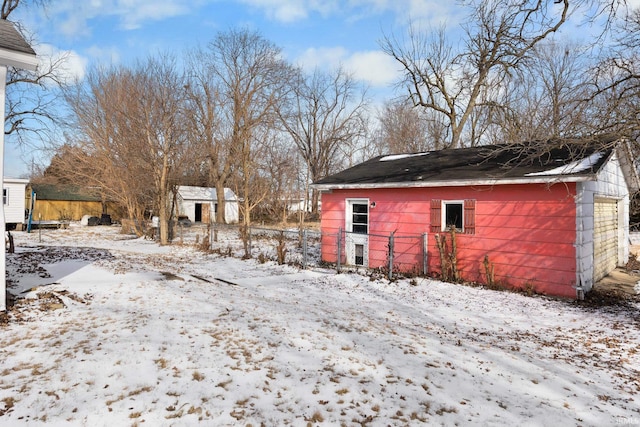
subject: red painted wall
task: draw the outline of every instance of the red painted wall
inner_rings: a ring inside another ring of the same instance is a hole
[[[370,238],[369,267],[374,268],[387,265],[388,234],[395,231],[395,242],[400,253],[394,260],[394,267],[407,272],[420,272],[422,268],[422,245],[420,239],[422,233],[428,233],[428,270],[430,274],[440,274],[440,262],[434,235],[429,232],[431,199],[452,200],[475,199],[476,231],[473,235],[457,234],[458,266],[464,280],[486,283],[483,262],[486,255],[494,266],[495,278],[507,287],[533,287],[539,293],[575,298],[576,256],[574,244],[576,240],[575,184],[559,184],[550,186],[535,184],[522,185],[358,190],[338,190],[322,194],[322,260],[334,263],[337,259],[337,235],[339,228],[345,228],[346,198],[367,198],[377,206],[370,209],[370,234],[381,236]],[[341,262],[345,263],[344,248]]]

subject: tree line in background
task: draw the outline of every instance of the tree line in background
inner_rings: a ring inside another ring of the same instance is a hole
[[[178,59],[171,55],[150,57],[134,66],[98,67],[90,71],[80,84],[65,88],[65,99],[71,113],[65,144],[59,147],[50,165],[44,172],[44,178],[55,178],[99,188],[106,199],[116,201],[125,208],[127,216],[141,223],[148,210],[159,217],[161,243],[169,239],[169,221],[175,213],[177,186],[184,185],[215,187],[218,201],[217,222],[224,222],[224,187],[231,187],[240,198],[240,210],[244,225],[249,226],[254,210],[261,205],[274,209],[293,197],[308,193],[309,182],[336,171],[345,164],[341,160],[352,144],[364,135],[366,128],[364,91],[351,76],[340,70],[330,73],[316,72],[308,76],[282,59],[280,49],[257,33],[245,30],[232,30],[218,34],[207,46],[186,53],[178,67]],[[317,207],[317,196],[313,200],[314,211]]]
[[[311,197],[310,206],[317,213],[319,195],[309,190],[309,183],[374,155],[570,137],[587,138],[605,133],[615,133],[640,143],[640,10],[628,8],[624,0],[467,0],[459,2],[468,13],[461,39],[453,40],[445,27],[427,31],[412,23],[405,34],[383,35],[380,47],[397,61],[402,72],[397,96],[375,111],[368,102],[366,88],[343,69],[307,73],[285,61],[279,48],[256,32],[235,29],[220,33],[208,44],[178,57],[170,54],[152,56],[133,65],[98,66],[90,70],[84,80],[61,91],[70,113],[65,125],[65,138],[40,178],[98,187],[105,198],[119,202],[130,218],[141,221],[149,210],[160,217],[160,242],[168,242],[168,222],[174,214],[177,185],[215,186],[220,201],[224,199],[224,187],[230,187],[240,196],[243,224],[249,225],[258,212],[274,218],[286,218],[286,199]],[[552,36],[566,25],[577,25],[594,33],[581,43]],[[8,117],[5,132],[21,132],[18,121]],[[219,205],[217,222],[223,221],[224,207]],[[6,19],[5,6],[19,1],[5,0],[2,12]]]

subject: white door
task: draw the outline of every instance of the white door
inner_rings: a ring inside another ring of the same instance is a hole
[[[346,250],[346,264],[351,265],[368,267],[368,254],[369,250],[368,245],[369,219],[369,201],[365,199],[356,199],[347,201],[346,223],[345,226],[346,234],[345,238]]]
[[[617,201],[610,199],[595,199],[594,205],[594,283],[606,276],[617,267],[618,253],[618,216]]]

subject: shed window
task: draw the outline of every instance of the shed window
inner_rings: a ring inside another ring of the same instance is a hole
[[[475,234],[475,200],[451,201],[444,201],[435,199],[431,201],[431,232],[435,233],[445,231],[453,227],[459,232],[467,234]]]
[[[445,229],[449,229],[454,226],[457,231],[463,231],[463,202],[444,202],[444,221]]]

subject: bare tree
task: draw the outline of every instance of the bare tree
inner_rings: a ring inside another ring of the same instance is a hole
[[[530,53],[527,62],[527,66],[513,73],[505,79],[495,107],[485,121],[492,129],[487,132],[487,141],[498,143],[514,143],[533,140],[545,140],[556,137],[568,137],[588,134],[591,120],[591,104],[585,101],[589,93],[588,83],[591,78],[589,60],[585,54],[586,48],[571,42],[557,43],[552,41],[539,44]]]
[[[57,114],[57,107],[61,101],[59,88],[67,83],[64,74],[68,54],[55,57],[48,57],[39,51],[40,65],[36,71],[29,71],[9,67],[7,72],[6,93],[5,124],[4,129],[5,135],[11,135],[14,140],[24,143],[36,140],[44,141],[48,139],[47,132],[59,123],[60,118]],[[3,0],[0,9],[0,19],[12,19],[17,9],[41,8],[50,3],[46,0]],[[35,45],[34,36],[27,31],[18,21],[13,23],[30,45]]]
[[[153,187],[151,176],[138,156],[141,151],[138,143],[141,137],[131,118],[135,116],[134,99],[137,83],[134,73],[129,68],[107,68],[90,70],[84,82],[66,90],[66,97],[71,113],[72,132],[68,132],[68,148],[61,147],[57,159],[63,164],[57,168],[63,173],[68,173],[70,182],[83,183],[102,188],[109,198],[115,201],[124,208],[136,227],[137,234],[142,236],[145,209],[152,207],[153,197],[149,189]]]
[[[255,151],[261,146],[260,136],[266,137],[276,125],[276,114],[288,88],[287,84],[291,77],[292,69],[281,57],[280,49],[256,32],[231,30],[220,34],[209,44],[209,61],[218,83],[217,87],[221,104],[219,142],[221,147],[226,147],[224,162],[219,163],[218,170],[222,169],[227,174],[235,164],[241,181],[238,188],[242,200],[243,222],[246,227],[250,224],[250,213],[257,203],[265,197],[266,193],[252,191],[252,182],[256,177],[257,168],[256,163],[260,158]]]
[[[388,36],[381,41],[382,49],[398,61],[404,70],[404,78],[400,84],[408,90],[408,97],[414,104],[431,110],[441,115],[448,128],[448,147],[454,148],[463,146],[463,136],[471,124],[472,115],[477,106],[494,103],[492,89],[487,84],[499,84],[506,74],[519,67],[536,45],[555,32],[566,22],[569,12],[569,0],[551,2],[534,0],[521,1],[511,0],[473,0],[462,2],[470,7],[470,18],[465,27],[464,47],[458,50],[447,40],[444,27],[428,34],[421,32],[414,25],[410,26],[407,41]],[[476,134],[475,144],[481,136]]]
[[[151,58],[135,72],[140,82],[135,95],[137,112],[134,117],[136,126],[143,132],[143,138],[141,142],[142,154],[146,154],[147,165],[154,179],[154,188],[157,202],[156,206],[159,214],[160,244],[169,244],[169,228],[172,215],[171,196],[175,188],[177,167],[183,147],[187,143],[184,125],[184,108],[183,88],[185,84],[182,76],[177,70],[175,58],[167,56]]]
[[[640,115],[639,111],[640,99],[640,35],[640,6],[628,13],[618,27],[618,33],[615,44],[608,54],[593,70],[592,96],[588,100],[598,115],[598,119],[592,123],[595,127],[624,134],[640,143]]]
[[[2,0],[2,4],[0,8],[0,19],[9,19],[10,15],[16,11],[18,7],[22,8],[37,7],[43,7],[50,2],[47,0]]]
[[[85,83],[67,93],[67,99],[74,116],[77,134],[74,144],[78,147],[76,161],[87,159],[91,162],[91,168],[75,168],[76,179],[84,179],[104,189],[112,199],[120,202],[127,210],[131,218],[142,224],[145,210],[153,208],[160,220],[160,244],[169,244],[169,222],[171,215],[171,195],[176,183],[176,173],[186,139],[184,130],[182,89],[184,85],[181,76],[176,70],[174,58],[165,56],[158,58],[152,58],[133,69],[124,68],[100,69],[90,73]]]
[[[366,90],[357,84],[354,78],[340,68],[331,73],[326,73],[316,70],[308,77],[301,76],[296,80],[292,80],[293,90],[293,102],[279,112],[284,127],[293,140],[308,168],[311,181],[315,181],[338,170],[342,165],[342,159],[350,156],[356,140],[366,133]],[[314,214],[318,209],[318,193],[313,191],[311,204]]]
[[[269,144],[265,144],[263,151],[264,169],[268,182],[270,182],[269,191],[265,200],[263,211],[270,218],[280,218],[281,222],[286,223],[291,212],[290,206],[304,197],[306,185],[299,180],[299,172],[300,160],[297,151],[291,149],[291,141],[283,133],[274,132]]]
[[[204,163],[197,165],[206,171],[208,185],[216,188],[218,208],[215,221],[219,223],[224,223],[225,201],[224,189],[227,184],[233,170],[235,160],[234,155],[234,148],[223,124],[224,120],[219,75],[217,70],[219,57],[210,44],[208,49],[197,48],[187,54],[187,85],[185,89],[187,101],[186,106],[188,113],[186,117],[189,123],[188,130],[195,149],[203,155]]]
[[[385,153],[394,153],[417,152],[442,149],[445,145],[443,127],[437,120],[430,111],[416,107],[405,100],[391,101],[386,103],[379,115],[379,128],[374,139],[380,150],[380,154]]]

